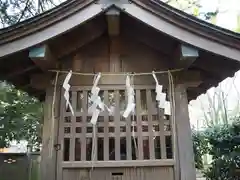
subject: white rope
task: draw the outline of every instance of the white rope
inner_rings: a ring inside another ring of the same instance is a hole
[[[128,74],[132,74],[129,72],[124,72],[122,73],[101,73],[102,76],[120,76]],[[182,69],[170,69],[172,70],[160,71],[153,72],[156,74],[162,74],[172,72],[170,73],[174,72],[178,72],[184,70]],[[93,73],[85,73],[77,72],[73,72],[71,73],[75,75],[90,76],[94,76],[97,74]],[[152,72],[141,72],[139,73],[133,73],[135,77],[136,76],[151,75],[152,75]],[[65,74],[68,74],[69,72],[70,71],[58,70],[49,70],[49,72],[57,72]]]

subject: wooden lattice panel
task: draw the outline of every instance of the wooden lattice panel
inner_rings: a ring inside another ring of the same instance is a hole
[[[65,108],[65,101],[62,97],[61,110],[62,116],[60,128],[60,135],[63,140],[63,161],[91,161],[92,145],[94,139],[96,146],[96,161],[127,160],[143,160],[166,159],[172,159],[172,155],[171,124],[169,116],[164,115],[163,111],[156,108],[157,105],[155,99],[156,96],[154,87],[135,86],[135,90],[136,110],[135,114],[130,116],[126,119],[122,117],[122,115],[126,107],[127,98],[125,88],[124,86],[114,87],[116,86],[102,86],[101,89],[100,95],[105,104],[111,109],[111,114],[106,110],[105,112],[101,112],[96,127],[97,137],[98,138],[93,138],[93,127],[90,122],[91,116],[87,110],[90,105],[88,99],[90,95],[90,87],[73,87],[71,93],[71,102],[76,116],[72,116],[70,110]]]

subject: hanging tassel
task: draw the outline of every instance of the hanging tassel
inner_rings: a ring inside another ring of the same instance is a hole
[[[130,79],[128,75],[126,78],[126,87],[127,91],[128,101],[127,107],[123,114],[123,117],[126,118],[128,117],[130,113],[134,111],[135,106],[134,99],[134,90],[130,83]]]
[[[74,114],[74,112],[71,104],[69,98],[70,98],[69,94],[70,86],[69,82],[72,75],[72,70],[70,70],[70,71],[67,75],[63,83],[63,87],[65,90],[64,96],[66,100],[66,108],[69,107],[72,114],[73,116]]]

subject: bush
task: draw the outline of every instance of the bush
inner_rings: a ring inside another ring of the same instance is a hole
[[[236,172],[240,169],[240,124],[237,120],[234,124],[228,125],[216,126],[212,128],[209,128],[202,132],[193,131],[193,136],[195,156],[196,168],[202,169],[205,176],[208,180],[236,180],[240,179],[240,177],[238,177]],[[212,161],[209,168],[204,169],[203,164],[202,157],[204,154],[208,154],[212,156]]]

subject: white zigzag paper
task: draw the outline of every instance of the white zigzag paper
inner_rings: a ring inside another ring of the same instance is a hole
[[[74,112],[71,104],[69,100],[69,94],[70,86],[69,82],[72,75],[72,70],[70,70],[70,71],[67,75],[63,83],[63,88],[65,89],[64,96],[66,100],[66,108],[69,107],[72,114],[73,116],[74,114]]]

